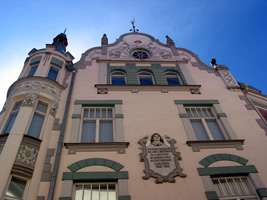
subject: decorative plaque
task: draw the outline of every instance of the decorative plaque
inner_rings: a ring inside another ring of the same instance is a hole
[[[145,176],[143,176],[143,179],[148,179],[152,177],[156,178],[155,182],[160,183],[167,182],[174,183],[175,181],[174,177],[179,176],[186,177],[186,174],[183,174],[182,171],[183,170],[180,166],[178,160],[181,160],[180,153],[175,151],[174,144],[177,142],[173,139],[169,139],[167,140],[162,138],[159,133],[154,133],[149,140],[147,137],[139,140],[138,142],[142,147],[143,153],[140,153],[140,161],[145,163]]]

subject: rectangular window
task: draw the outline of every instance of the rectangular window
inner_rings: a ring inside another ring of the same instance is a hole
[[[74,198],[76,200],[116,200],[117,198],[116,191],[116,187],[115,183],[94,183],[90,184],[77,184],[75,185]]]
[[[35,112],[32,119],[27,135],[29,135],[36,138],[39,138],[46,113],[47,109],[47,105],[39,101],[36,107]]]
[[[27,181],[14,176],[12,176],[12,177],[7,190],[5,194],[5,199],[23,199],[23,197],[24,195],[27,182]]]
[[[56,81],[59,70],[56,68],[51,66],[49,71],[47,77],[48,78],[52,80]]]
[[[250,182],[247,177],[224,177],[222,178],[213,178],[212,181],[214,185],[216,193],[220,199],[229,199],[229,197],[231,197],[230,199],[232,200],[251,199],[257,200],[257,198],[254,190]]]
[[[90,107],[92,108],[84,108],[83,113],[82,131],[81,138],[81,142],[85,142],[83,143],[90,142],[113,142],[113,108],[99,108],[101,107],[94,108]]]
[[[186,107],[186,112],[194,131],[197,138],[197,140],[203,140],[201,141],[210,140],[225,140],[224,134],[223,133],[211,108],[212,107]]]
[[[30,72],[29,70],[28,76],[34,76],[35,73],[37,69],[37,66],[33,66],[32,68],[31,66]]]
[[[21,102],[17,102],[14,106],[10,114],[10,116],[5,128],[3,132],[3,134],[6,134],[10,133],[11,130],[18,114],[21,104]]]

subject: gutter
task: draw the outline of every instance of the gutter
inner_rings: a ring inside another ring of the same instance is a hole
[[[71,71],[72,72],[72,76],[69,91],[68,96],[66,102],[65,108],[62,125],[58,142],[57,149],[55,157],[54,165],[53,169],[48,193],[47,200],[53,200],[54,193],[55,189],[57,175],[58,173],[58,169],[60,161],[63,142],[66,126],[67,118],[69,110],[70,102],[72,94],[73,87],[76,73],[76,69],[71,66],[66,66],[67,70]]]

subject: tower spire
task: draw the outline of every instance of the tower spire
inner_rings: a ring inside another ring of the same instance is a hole
[[[52,44],[56,46],[56,50],[57,50],[63,53],[66,53],[66,47],[68,44],[67,37],[65,33],[67,29],[68,28],[65,28],[64,33],[61,33],[58,35],[53,39],[53,43]]]

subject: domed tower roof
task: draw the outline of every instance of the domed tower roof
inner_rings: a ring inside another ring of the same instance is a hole
[[[61,33],[56,36],[53,40],[53,43],[52,44],[56,46],[56,50],[57,50],[63,53],[66,53],[66,47],[68,44],[67,37],[65,33],[66,29],[65,29],[64,33]]]

